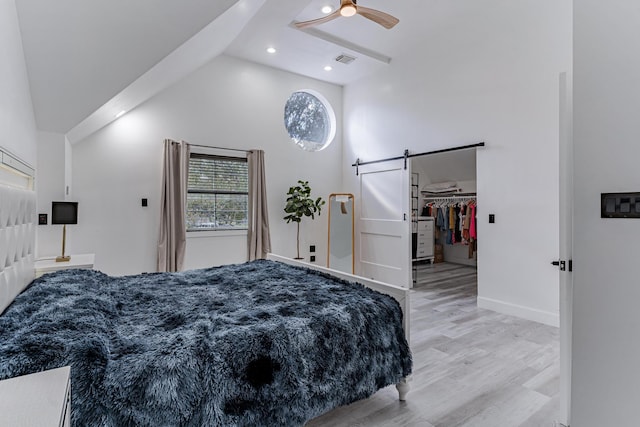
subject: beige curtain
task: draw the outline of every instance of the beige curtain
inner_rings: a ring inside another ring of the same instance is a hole
[[[248,225],[248,257],[249,261],[257,259],[264,259],[271,250],[267,203],[264,158],[264,150],[250,150],[247,155],[249,172],[249,199],[248,208],[249,212]]]
[[[186,246],[186,209],[188,168],[190,152],[190,146],[185,142],[180,142],[169,140],[164,140],[164,157],[160,228],[158,246],[157,268],[159,272],[174,272],[182,269]]]

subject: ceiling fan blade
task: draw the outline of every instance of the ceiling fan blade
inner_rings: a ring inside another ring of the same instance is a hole
[[[295,22],[294,24],[297,28],[301,29],[313,26],[327,22],[335,19],[341,16],[340,14],[340,10],[337,10],[332,13],[324,17],[312,20],[300,22]]]
[[[400,20],[393,16],[383,12],[376,10],[357,5],[357,14],[358,14],[379,24],[383,26],[384,28],[389,29],[393,28]]]

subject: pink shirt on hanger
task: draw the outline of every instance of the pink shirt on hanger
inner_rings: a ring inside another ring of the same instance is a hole
[[[471,205],[471,212],[470,223],[469,232],[470,238],[475,239],[473,240],[477,239],[476,224],[476,207],[475,205]]]

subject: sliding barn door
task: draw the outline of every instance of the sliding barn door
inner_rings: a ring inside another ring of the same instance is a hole
[[[358,218],[359,272],[361,276],[408,288],[412,286],[411,268],[410,211],[410,161],[406,166],[403,159],[382,162],[359,167],[359,209]]]

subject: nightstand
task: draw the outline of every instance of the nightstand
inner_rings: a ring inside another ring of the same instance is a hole
[[[46,258],[40,259],[35,262],[35,277],[37,278],[47,273],[61,270],[72,269],[93,269],[94,264],[95,254],[83,254],[73,255],[72,253],[70,261],[64,262],[56,262],[55,257],[51,258]]]
[[[66,427],[70,426],[71,411],[70,406],[70,366],[59,368],[0,381],[0,412],[3,426],[40,427]]]

